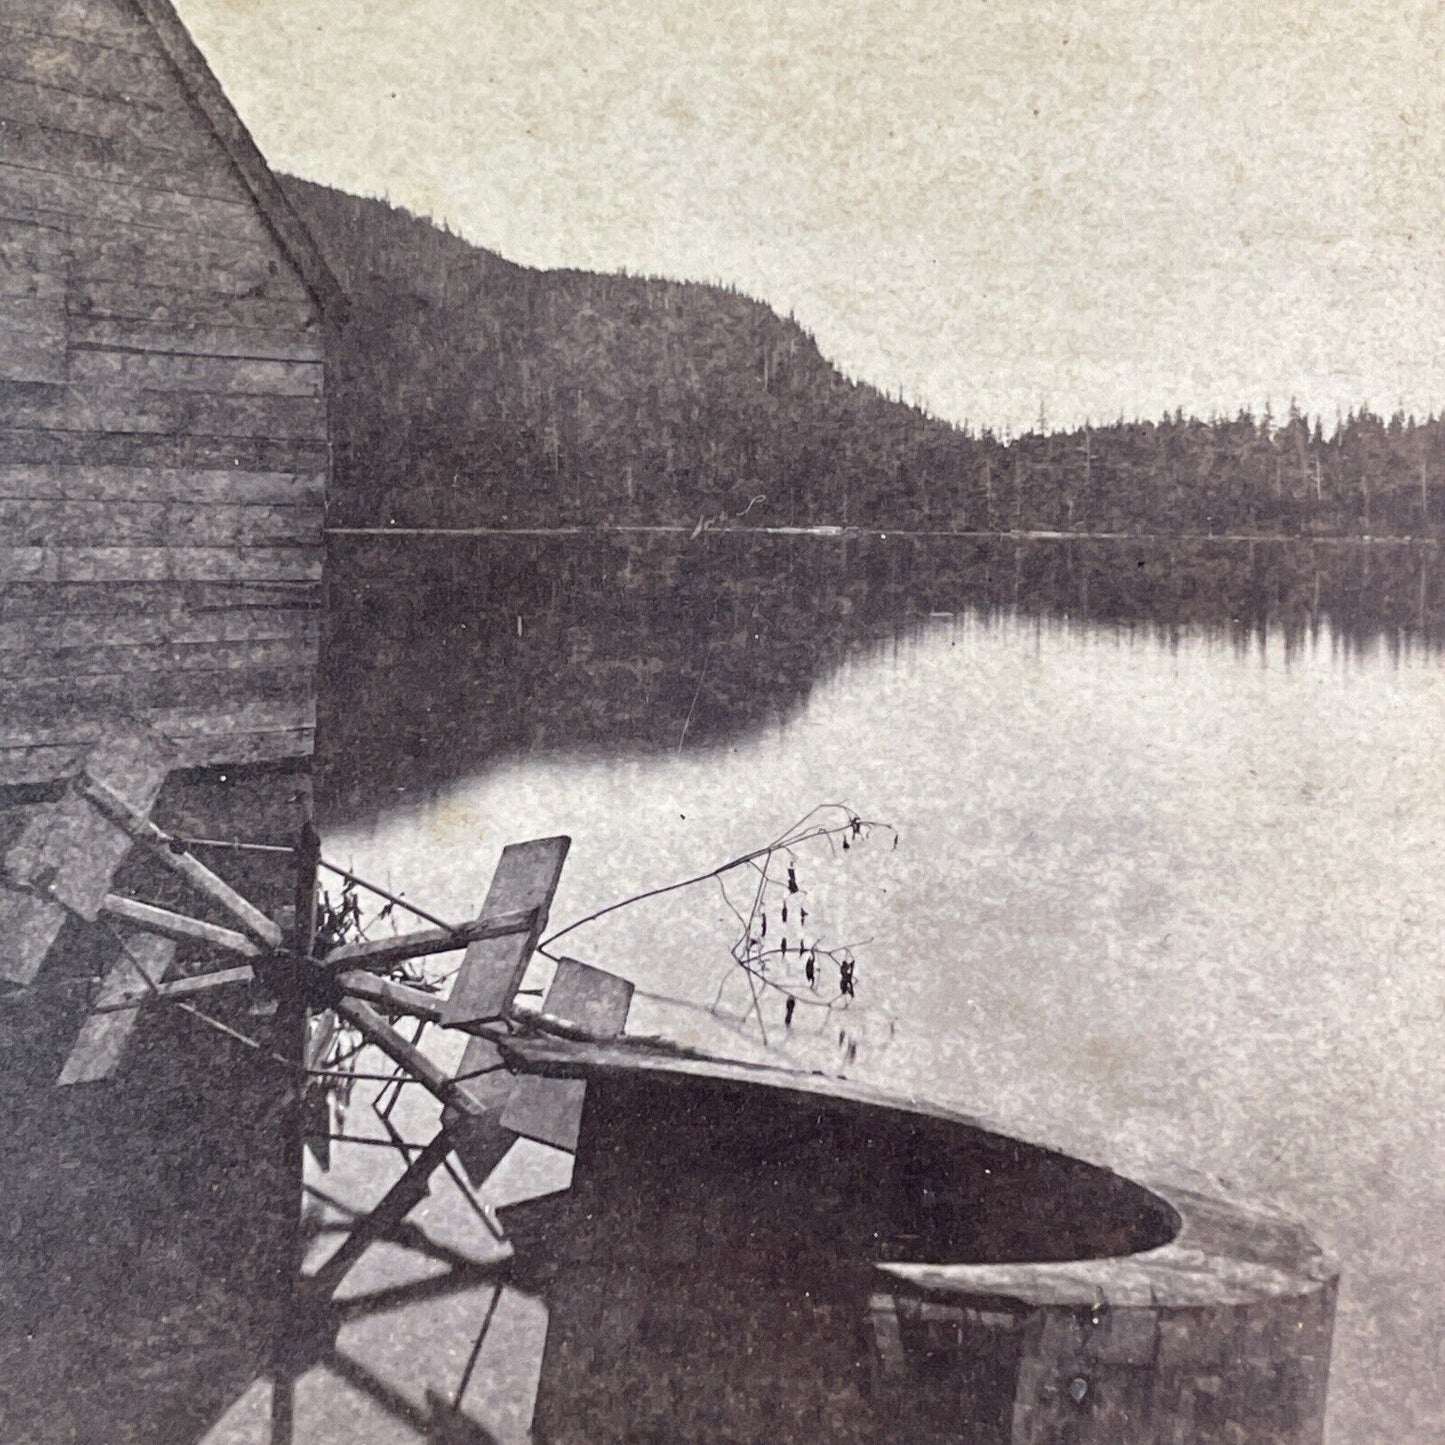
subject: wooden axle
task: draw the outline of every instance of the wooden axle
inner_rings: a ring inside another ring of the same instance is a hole
[[[515,993],[542,929],[568,847],[566,837],[539,839],[505,848],[480,916],[467,923],[415,931],[389,939],[342,944],[318,958],[313,930],[319,845],[314,833],[303,832],[297,844],[296,921],[289,949],[282,930],[105,782],[86,771],[75,780],[74,794],[91,816],[98,814],[245,927],[243,932],[96,887],[89,908],[141,930],[132,941],[173,951],[175,942],[198,943],[231,955],[244,965],[165,982],[164,967],[146,975],[147,991],[137,993],[132,979],[119,977],[99,997],[89,1029],[99,1038],[121,1040],[143,1008],[176,1002],[228,986],[260,982],[294,1010],[318,1009],[351,1026],[444,1104],[452,1127],[466,1128],[499,1111],[506,1100],[492,1097],[485,1108],[479,1093],[438,1066],[387,1020],[400,1014],[462,1030],[494,1048],[513,1034]],[[465,948],[466,955],[448,999],[380,975],[408,960]],[[566,1007],[553,1010],[575,965],[567,961],[549,993],[544,1015],[531,1017],[532,1028],[586,1038],[600,1020]],[[102,1076],[87,1067],[83,1077]],[[106,1073],[115,1062],[106,1054]]]

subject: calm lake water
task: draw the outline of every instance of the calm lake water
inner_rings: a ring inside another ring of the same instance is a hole
[[[331,637],[323,702],[323,829],[328,855],[450,917],[473,914],[504,842],[563,831],[575,839],[553,926],[641,890],[701,872],[776,835],[818,803],[842,802],[895,828],[845,852],[814,849],[798,865],[814,907],[808,933],[857,948],[857,999],[847,1014],[768,1024],[770,1046],[798,1062],[924,1094],[1137,1172],[1199,1170],[1230,1188],[1278,1201],[1310,1223],[1344,1268],[1331,1388],[1332,1441],[1397,1443],[1445,1438],[1440,1296],[1445,1293],[1445,1096],[1440,932],[1445,576],[1435,552],[1359,547],[1066,545],[717,537],[686,541],[384,541],[346,546],[333,557]],[[736,932],[714,885],[627,910],[567,937],[566,949],[680,1003],[640,997],[631,1023],[753,1056],[763,1045],[726,953]],[[490,1287],[354,1328],[351,1343],[400,1398],[455,1385]],[[522,1440],[546,1322],[540,1304],[508,1295],[463,1400],[494,1438]],[[415,1439],[377,1394],[332,1378],[298,1403],[299,1439]],[[390,1165],[379,1150],[339,1145],[325,1189],[376,1194]],[[442,1189],[421,1215],[458,1242],[482,1234]],[[367,1266],[379,1280],[407,1267],[396,1250]],[[514,1172],[557,1170],[539,1147]],[[241,1407],[213,1438],[244,1438]]]

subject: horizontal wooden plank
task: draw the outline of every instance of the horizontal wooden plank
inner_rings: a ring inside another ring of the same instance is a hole
[[[254,472],[215,469],[197,470],[156,467],[90,467],[47,464],[0,466],[0,499],[85,501],[213,503],[247,506],[260,504],[321,510],[325,494],[325,477],[323,473]]]
[[[152,246],[139,245],[129,236],[106,242],[74,231],[72,260],[67,273],[66,308],[74,315],[123,316],[138,319],[189,319],[220,325],[286,326],[295,317],[307,318],[307,299],[300,291],[296,273],[275,257],[259,251],[230,258],[213,253],[223,244],[200,236],[194,246],[170,231],[156,230]],[[149,298],[149,310],[139,306]]]
[[[97,501],[0,501],[0,535],[14,546],[114,546],[217,547],[322,544],[322,516],[315,508],[261,505],[245,506]]]
[[[103,1011],[91,1013],[85,1020],[56,1082],[61,1086],[98,1082],[109,1078],[120,1065],[140,1016],[139,1007],[117,1008],[121,1004],[141,1001],[154,991],[146,983],[159,986],[174,962],[176,944],[150,933],[138,933],[116,944],[117,954],[106,969],[94,1003]]]
[[[158,109],[186,104],[178,76],[161,55],[123,50],[89,40],[14,28],[9,22],[8,8],[0,22],[0,75],[12,80],[67,90],[79,95],[131,102]]]
[[[56,302],[32,297],[0,297],[0,381],[65,382],[68,366],[66,317],[62,306]]]
[[[266,763],[311,756],[314,751],[314,730],[311,726],[267,731],[233,731],[184,737],[176,740],[177,766],[185,768]],[[29,785],[72,776],[81,766],[88,744],[76,743],[11,747],[0,744],[0,786]],[[92,719],[89,729],[98,734],[100,723]]]
[[[279,734],[315,729],[315,697],[299,696],[292,698],[270,698],[258,701],[241,701],[234,698],[175,706],[128,704],[131,714],[142,718],[179,746],[189,739],[215,742],[252,734]],[[65,747],[97,741],[115,726],[119,703],[99,697],[86,705],[73,704],[68,708],[53,708],[23,717],[8,709],[0,710],[0,748]]]
[[[526,933],[479,941],[468,947],[447,1003],[445,1022],[455,1028],[502,1018],[508,1011],[547,919],[570,844],[568,837],[556,836],[507,846],[502,852],[480,918],[536,909],[536,925]]]
[[[320,581],[323,557],[320,548],[19,547],[0,545],[0,581],[100,582],[220,580],[239,581],[281,580]]]
[[[149,229],[106,222],[86,223],[72,221],[69,233],[70,276],[79,291],[89,282],[104,281],[165,287],[239,298],[258,296],[304,304],[309,298],[298,275],[275,242],[231,239],[177,231],[170,227]],[[28,213],[42,218],[50,214],[36,207]]]
[[[145,467],[204,470],[230,470],[240,473],[326,473],[330,462],[326,441],[302,438],[174,436],[38,429],[10,431],[0,430],[0,465],[34,464]]]
[[[236,327],[189,322],[160,322],[138,321],[127,318],[75,316],[70,321],[70,342],[75,347],[211,357],[226,357],[299,362],[323,362],[326,354],[320,326],[283,328]]]
[[[222,395],[196,391],[180,393],[149,390],[84,379],[59,386],[25,382],[0,382],[0,426],[26,429],[208,437],[263,437],[275,440],[325,441],[327,434],[327,413],[321,397]]]
[[[133,676],[146,672],[185,673],[210,672],[232,673],[270,671],[280,668],[314,668],[318,661],[318,643],[310,639],[274,639],[244,642],[217,642],[182,644],[104,645],[37,650],[0,649],[0,680],[61,684],[71,679],[120,675]]]
[[[29,381],[0,380],[0,428],[61,428],[65,426],[68,389],[64,383],[40,383]]]
[[[107,615],[52,615],[0,621],[0,669],[7,667],[6,654],[23,652],[33,654],[51,652],[67,658],[94,648],[153,648],[220,647],[277,642],[314,648],[320,636],[320,617],[314,612],[273,610],[184,612],[177,614],[148,615],[127,610]]]
[[[323,392],[324,367],[316,361],[291,361],[85,349],[71,355],[69,373],[71,381],[104,383],[127,389],[170,392],[189,391],[225,395],[288,396],[318,398]]]
[[[57,35],[139,53],[154,53],[154,36],[133,6],[120,0],[6,0],[5,13],[7,22],[17,29]]]
[[[60,228],[0,217],[0,263],[52,271],[63,270],[67,254],[65,231]]]
[[[236,293],[232,287],[223,290],[207,283],[208,277],[191,286],[179,285],[179,279],[141,281],[80,275],[74,278],[67,293],[70,315],[164,323],[181,323],[274,330],[287,330],[316,324],[319,314],[310,298]]]
[[[321,608],[320,581],[206,581],[56,582],[20,580],[0,588],[0,622],[27,622],[70,617],[83,623],[109,616],[131,615],[143,619],[175,620],[187,615],[281,617],[318,616]]]
[[[103,137],[0,116],[0,152],[9,164],[46,171],[57,175],[82,176],[125,185],[142,186],[236,202],[248,202],[250,197],[223,151],[195,148],[188,154],[142,142],[127,133]]]
[[[62,351],[66,348],[68,336],[67,317],[63,299],[31,295],[14,295],[0,294],[0,347],[4,344],[6,338],[17,333],[42,337]]]
[[[177,747],[186,767],[253,764],[312,756],[315,740],[314,723],[305,727],[250,731],[231,729],[221,733],[177,736]]]
[[[188,109],[161,108],[75,92],[70,89],[19,80],[0,72],[0,117],[104,140],[128,140],[213,164],[216,157],[225,158],[224,150]]]
[[[315,699],[293,701],[276,701],[238,704],[210,709],[156,709],[147,716],[184,750],[193,743],[198,755],[204,740],[223,741],[228,748],[239,747],[238,738],[258,734],[277,735],[315,729]]]
[[[70,225],[81,224],[86,228],[117,225],[163,231],[176,238],[207,236],[264,246],[275,245],[253,201],[246,197],[224,199],[142,184],[136,179],[112,180],[23,164],[8,154],[0,153],[0,210],[8,214],[38,214],[63,218]]]
[[[114,709],[118,715],[126,709],[142,712],[170,709],[212,709],[228,701],[287,701],[310,697],[315,687],[314,669],[307,664],[228,673],[145,672],[66,677],[35,682],[25,679],[8,679],[0,683],[0,711],[14,718],[47,725],[66,718],[76,710]]]
[[[284,396],[221,395],[199,392],[173,394],[91,382],[71,383],[63,416],[70,430],[108,430],[128,433],[149,432],[171,435],[259,437],[324,441],[328,434],[326,407],[320,398]]]
[[[37,269],[33,264],[22,260],[10,260],[0,257],[0,298],[29,299],[65,308],[67,298],[67,282],[63,269],[52,272]]]
[[[45,381],[62,378],[65,367],[65,352],[63,338],[57,343],[41,334],[7,329],[5,318],[0,315],[0,381]]]

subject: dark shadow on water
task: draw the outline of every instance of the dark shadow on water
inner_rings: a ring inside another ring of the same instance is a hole
[[[472,774],[507,756],[554,751],[655,752],[714,745],[787,717],[846,659],[948,616],[1031,618],[1065,627],[1131,630],[1167,647],[1203,632],[1247,651],[1267,647],[1284,661],[1327,634],[1333,646],[1352,653],[1439,647],[1445,638],[1445,583],[1438,549],[1344,544],[980,540],[865,536],[832,540],[735,534],[710,536],[441,539],[338,539],[332,547],[328,630],[320,706],[320,800],[331,822],[397,794],[410,796]]]

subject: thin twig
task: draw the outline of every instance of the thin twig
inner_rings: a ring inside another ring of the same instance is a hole
[[[442,929],[449,932],[456,932],[458,925],[446,921],[408,901],[401,896],[368,881],[324,859],[319,859],[320,866],[408,911]]]
[[[548,936],[537,948],[549,958],[555,956],[545,951],[563,937],[613,912],[715,878],[774,852],[789,849],[818,837],[828,837],[853,831],[853,815],[849,814],[849,822],[834,828],[817,828],[797,836],[790,830],[773,843],[757,848],[697,875],[641,892],[598,909]],[[882,827],[892,830],[890,825],[857,820],[863,828]],[[839,807],[843,805],[819,805],[804,818],[810,818],[824,807]]]

